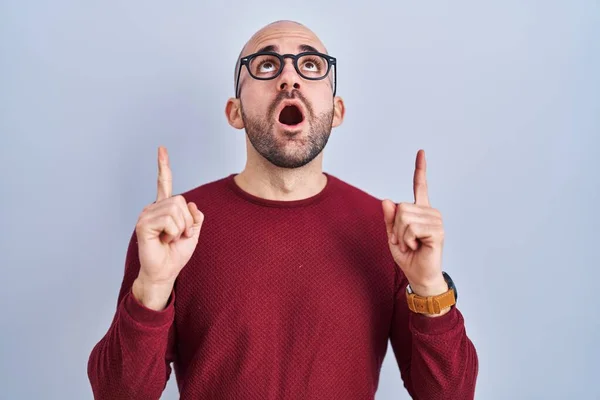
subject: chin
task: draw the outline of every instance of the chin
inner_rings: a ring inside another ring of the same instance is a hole
[[[280,168],[291,169],[295,169],[303,167],[311,162],[312,160],[290,158],[283,160],[270,160],[272,164]]]

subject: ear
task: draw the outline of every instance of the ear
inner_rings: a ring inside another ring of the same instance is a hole
[[[225,110],[225,114],[228,121],[231,126],[237,129],[241,129],[244,128],[244,124],[241,112],[241,104],[239,99],[233,98],[229,98],[226,104]]]
[[[338,96],[337,95],[334,99],[334,114],[332,123],[332,127],[336,127],[342,124],[344,118],[345,112],[345,108],[344,103],[342,98]]]

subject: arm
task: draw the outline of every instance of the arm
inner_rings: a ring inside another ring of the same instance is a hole
[[[445,314],[436,318],[414,313],[408,309],[405,293],[408,280],[399,272],[400,280],[397,285],[394,312],[390,334],[390,340],[400,371],[404,385],[412,398],[420,400],[453,399],[461,400],[474,398],[475,387],[478,370],[478,359],[475,347],[467,336],[463,316],[455,305]]]
[[[142,399],[147,400],[160,398],[171,372],[170,363],[174,361],[174,304],[175,294],[173,290],[169,298],[160,311],[146,307],[141,301],[142,295],[134,296],[132,290],[140,269],[136,237],[135,232],[131,238],[126,257],[124,276],[118,299],[116,312],[111,325],[104,337],[93,348],[88,363],[88,375],[95,399],[126,400]]]
[[[406,287],[409,283],[419,296],[437,295],[447,291],[442,269],[442,250],[445,236],[441,213],[430,205],[426,175],[426,163],[424,151],[419,149],[415,162],[413,181],[414,203],[395,203],[386,199],[382,203],[391,255],[397,267],[396,272],[393,321],[390,332],[392,344],[405,386],[413,398],[422,400],[451,399],[473,399],[478,368],[478,359],[474,346],[466,334],[463,317],[455,305],[440,316],[416,314],[409,310],[406,297]]]

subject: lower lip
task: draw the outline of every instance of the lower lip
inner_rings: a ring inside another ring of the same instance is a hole
[[[289,130],[295,130],[300,128],[304,125],[305,121],[304,119],[303,121],[299,123],[294,125],[290,125],[284,124],[278,121],[277,122],[278,125],[284,129]]]

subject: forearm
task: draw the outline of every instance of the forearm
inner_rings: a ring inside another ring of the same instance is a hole
[[[95,399],[159,399],[165,387],[170,368],[166,360],[169,344],[169,334],[173,323],[174,313],[172,299],[164,310],[159,312],[146,307],[135,298],[132,293],[128,293],[120,302],[114,321],[105,336],[93,349],[88,362],[88,374]]]
[[[409,324],[412,335],[412,355],[410,369],[410,376],[414,393],[414,398],[431,400],[442,399],[446,400],[453,399],[461,400],[474,398],[475,385],[478,372],[478,359],[475,347],[466,334],[463,317],[459,310],[453,307],[448,313],[437,318],[429,318],[423,315],[411,314],[409,318]]]

